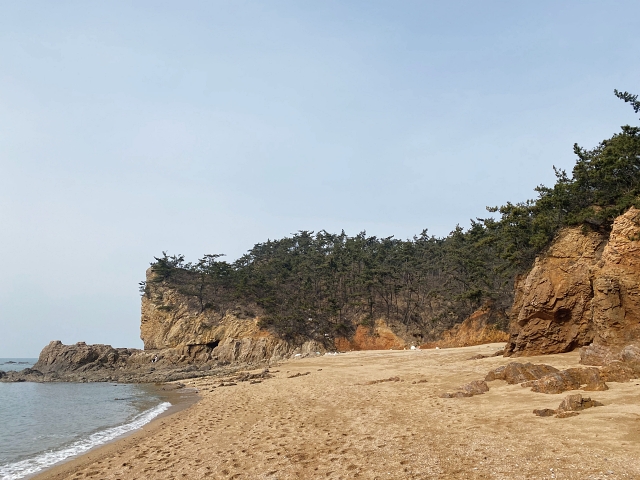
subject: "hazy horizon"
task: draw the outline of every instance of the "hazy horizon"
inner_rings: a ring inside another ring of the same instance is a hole
[[[485,207],[535,198],[534,186],[554,183],[553,166],[570,170],[574,164],[573,143],[589,148],[638,119],[630,107],[614,97],[613,88],[639,93],[637,2],[538,2],[529,5],[500,2],[218,2],[4,2],[0,19],[0,167],[0,244],[8,256],[0,273],[0,357],[35,357],[50,340],[143,347],[139,338],[140,300],[138,285],[154,256],[165,250],[195,260],[208,253],[224,253],[230,262],[258,243],[307,229],[409,238],[427,228],[432,235],[445,236],[458,224],[467,227],[471,218],[488,216]]]

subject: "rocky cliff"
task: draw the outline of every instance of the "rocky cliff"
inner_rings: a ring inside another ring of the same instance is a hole
[[[504,328],[508,322],[508,318],[504,311],[497,308],[493,302],[488,302],[461,323],[444,332],[440,340],[421,345],[421,348],[433,348],[437,347],[444,348],[464,347],[497,342],[505,342],[509,339],[509,335],[499,327]]]
[[[640,341],[640,210],[632,208],[615,220],[610,233],[585,232],[579,227],[564,229],[544,255],[538,258],[530,272],[516,282],[515,300],[511,313],[511,334],[504,355],[520,356],[546,354],[566,352],[591,343],[613,347],[618,347]]]
[[[253,305],[233,305],[228,308],[220,309],[213,305],[203,306],[193,294],[181,291],[180,284],[164,280],[160,281],[150,268],[147,272],[147,291],[142,298],[141,317],[141,335],[145,351],[154,352],[169,349],[180,351],[185,359],[191,359],[200,362],[218,362],[251,363],[280,360],[298,354],[322,353],[326,351],[324,346],[313,340],[294,342],[278,338],[268,331],[260,328],[259,323],[261,310]]]

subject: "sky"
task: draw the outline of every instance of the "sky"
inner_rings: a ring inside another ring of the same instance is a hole
[[[359,233],[406,239],[426,229],[439,237],[474,218],[488,216],[485,207],[534,198],[537,184],[554,184],[553,165],[570,170],[574,164],[573,143],[592,148],[627,124],[638,124],[632,109],[613,96],[613,88],[640,93],[640,38],[637,27],[640,5],[638,1],[328,1],[60,1],[7,1],[0,3],[0,246],[5,256],[0,269],[0,357],[35,357],[50,340],[110,344],[117,347],[143,347],[139,338],[140,304],[138,285],[153,258],[165,251],[195,260],[206,254],[223,253],[230,262],[258,243],[302,230]]]

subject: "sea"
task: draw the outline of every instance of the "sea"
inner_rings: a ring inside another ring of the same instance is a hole
[[[101,383],[43,383],[21,382],[17,383],[0,383],[0,480],[14,480],[28,478],[41,471],[140,428],[168,409],[171,404],[163,393],[152,385]],[[0,358],[0,370],[20,370],[33,366],[37,359]]]

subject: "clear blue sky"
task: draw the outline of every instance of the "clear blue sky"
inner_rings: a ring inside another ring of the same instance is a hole
[[[484,206],[533,198],[535,185],[553,183],[552,165],[571,169],[574,142],[590,148],[619,130],[619,125],[638,122],[632,110],[612,95],[613,88],[640,93],[639,1],[437,1],[321,1],[128,2],[6,1],[0,5],[0,245],[4,257],[0,269],[0,357],[35,356],[50,339],[140,347],[138,284],[153,257],[165,249],[194,260],[206,253],[224,253],[232,261],[256,243],[304,229],[410,237],[425,228],[439,237],[485,213]]]

